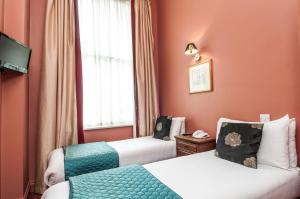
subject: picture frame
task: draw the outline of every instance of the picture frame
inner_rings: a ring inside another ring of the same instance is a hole
[[[212,59],[208,59],[208,60],[198,63],[189,67],[189,93],[192,94],[197,93],[208,92],[212,91],[213,87],[212,82]]]

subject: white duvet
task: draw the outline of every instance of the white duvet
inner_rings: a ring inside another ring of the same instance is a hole
[[[299,172],[295,170],[286,170],[264,165],[258,165],[258,169],[253,169],[215,157],[213,151],[201,153],[144,165],[146,169],[162,182],[169,187],[183,198],[188,199],[238,199],[290,199],[300,195],[300,179]],[[62,182],[48,189],[42,196],[43,199],[69,199],[69,182]]]
[[[108,144],[112,147],[118,152],[119,156],[119,162],[120,166],[123,166],[131,164],[145,164],[162,160],[164,160],[176,157],[176,142],[171,140],[172,141],[164,141],[159,139],[155,139],[149,136],[150,137],[145,137],[133,139],[124,140],[120,141],[108,142]],[[64,157],[63,150],[64,149],[60,148],[53,151],[49,154],[48,161],[48,166],[44,175],[44,182],[49,186],[65,181],[64,166]]]

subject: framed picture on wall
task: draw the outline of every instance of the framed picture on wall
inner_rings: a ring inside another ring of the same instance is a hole
[[[210,59],[199,63],[198,63],[194,65],[189,68],[189,91],[191,94],[196,93],[207,92],[212,91],[212,60]]]

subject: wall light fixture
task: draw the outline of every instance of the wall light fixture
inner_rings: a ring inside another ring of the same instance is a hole
[[[185,51],[185,55],[192,56],[194,56],[194,60],[197,61],[201,60],[200,59],[200,56],[199,51],[194,43],[189,43],[189,45],[188,43]]]

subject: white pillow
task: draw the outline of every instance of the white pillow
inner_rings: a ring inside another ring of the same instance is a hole
[[[289,168],[289,148],[288,144],[289,136],[289,119],[288,115],[278,120],[277,120],[265,123],[263,128],[263,132],[261,144],[258,153],[258,161],[259,163],[287,169]]]
[[[291,118],[289,122],[289,158],[290,168],[294,168],[297,167],[297,159],[296,142],[296,137],[295,139],[296,131],[296,122],[295,118]]]
[[[295,137],[296,133],[296,122],[295,118],[293,118],[289,120],[289,138],[288,142],[289,160],[289,168],[296,168],[297,166],[297,158],[296,139]],[[234,122],[251,123],[257,123],[255,122],[247,122],[235,120],[224,118],[220,118],[217,125],[217,132],[216,136],[218,139],[218,136],[222,122]]]
[[[181,117],[182,121],[181,127],[180,134],[185,134],[186,130],[185,132],[185,122],[186,118],[185,117]]]
[[[185,128],[185,117],[175,117],[171,119],[173,120],[172,121],[170,130],[170,134],[169,136],[171,140],[175,140],[175,136],[178,135],[182,134],[182,128],[186,129]]]
[[[263,164],[277,167],[287,169],[289,169],[290,165],[289,160],[289,148],[288,144],[289,138],[289,116],[287,115],[279,119],[264,123],[262,138],[259,150],[257,156],[259,164]],[[233,120],[225,118],[220,118],[217,125],[217,130],[216,137],[217,139],[223,122],[240,123],[260,123],[258,122],[248,122],[236,120]]]

